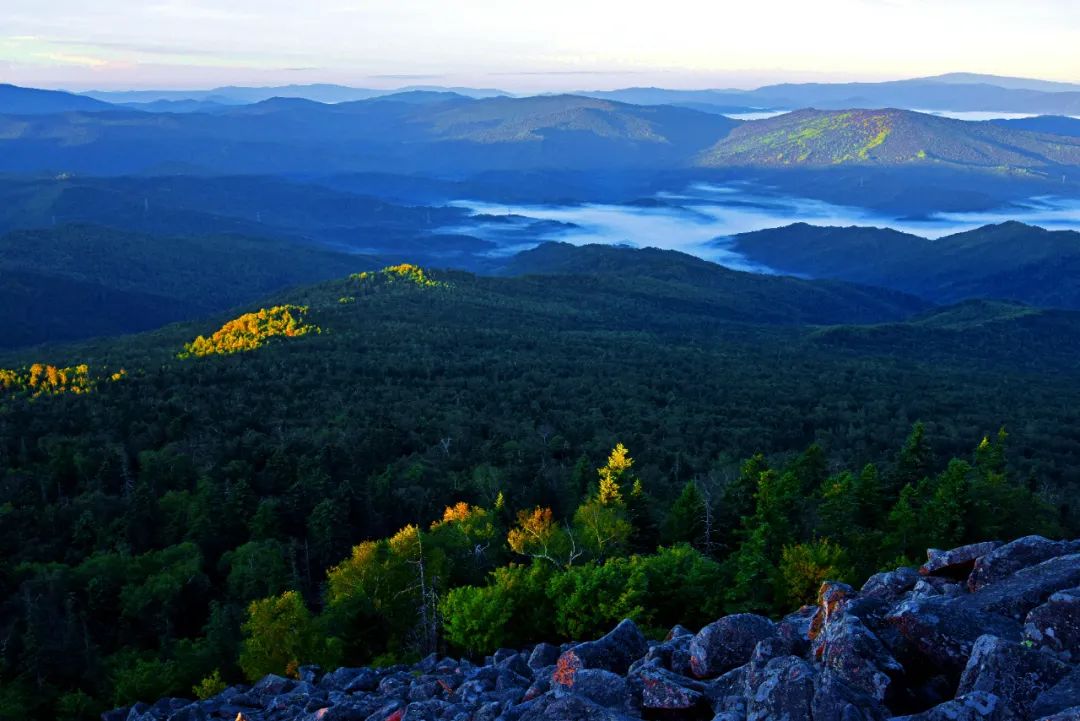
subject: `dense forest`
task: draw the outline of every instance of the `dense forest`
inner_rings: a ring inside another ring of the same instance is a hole
[[[35,350],[0,360],[0,479],[0,717],[87,718],[104,707],[168,695],[213,694],[223,683],[308,663],[390,662],[436,649],[472,655],[533,640],[588,637],[629,616],[653,630],[675,622],[697,624],[730,610],[783,611],[808,600],[822,577],[850,579],[915,559],[925,548],[1030,532],[1077,533],[1077,403],[1076,343],[1080,322],[1072,313],[969,307],[939,310],[892,291],[704,270],[674,254],[589,273],[492,279],[399,266],[281,294],[262,305],[129,338]],[[80,381],[39,390],[49,370]],[[874,341],[878,334],[908,339],[894,350]],[[795,326],[785,307],[808,314]]]

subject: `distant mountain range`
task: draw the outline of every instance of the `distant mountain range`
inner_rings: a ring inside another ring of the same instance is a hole
[[[1069,231],[1051,231],[1011,221],[933,240],[888,229],[860,227],[836,228],[799,224],[735,236],[731,248],[752,260],[780,272],[815,278],[829,278],[878,286],[913,294],[937,303],[951,303],[971,299],[995,299],[1017,301],[1035,306],[1080,309],[1080,233]]]
[[[275,98],[250,105],[227,107],[217,113],[155,114],[127,110],[0,116],[0,170],[11,172],[55,171],[113,175],[137,173],[275,173],[414,172],[464,174],[495,170],[566,169],[589,170],[807,166],[823,168],[846,164],[1037,170],[1080,165],[1080,142],[1075,137],[1040,135],[997,124],[965,122],[902,110],[801,111],[743,124],[723,116],[670,106],[642,106],[576,96],[498,97],[478,100],[451,93],[416,91],[382,98],[330,105],[299,98]],[[65,94],[64,100],[87,101]]]
[[[977,169],[1038,169],[1080,165],[1080,140],[1013,130],[992,124],[961,121],[910,111],[889,109],[833,111],[803,110],[742,125],[701,156],[699,164],[711,167],[738,166],[805,166],[828,167],[849,163],[893,166],[938,164]]]
[[[969,73],[953,73],[931,77],[881,82],[845,83],[791,83],[770,85],[751,90],[731,89],[682,90],[650,87],[574,91],[575,95],[640,105],[674,105],[715,113],[744,113],[756,110],[786,111],[809,107],[829,109],[897,107],[918,110],[1019,113],[1059,115],[1080,115],[1080,84]],[[476,99],[511,96],[515,94],[490,88],[411,86],[395,89],[375,89],[329,84],[252,87],[227,86],[209,89],[169,90],[86,91],[79,96],[111,104],[155,112],[213,112],[224,107],[257,103],[277,97],[301,98],[323,103],[355,102],[413,91],[449,92]],[[19,112],[13,102],[0,91],[0,112]],[[70,110],[90,110],[101,106],[65,107]]]
[[[0,113],[20,115],[33,115],[72,112],[89,112],[110,110],[115,109],[110,104],[88,97],[60,91],[44,90],[25,88],[7,84],[0,84]]]
[[[872,83],[815,83],[770,85],[753,90],[702,90],[690,91],[655,88],[633,88],[610,91],[583,92],[579,94],[619,101],[650,105],[656,104],[692,105],[699,109],[714,108],[716,112],[738,112],[754,108],[764,110],[792,110],[809,107],[831,109],[895,107],[909,109],[966,112],[999,112],[1072,115],[1080,114],[1080,85],[972,74],[950,74],[935,77]]]
[[[501,90],[458,87],[426,86],[409,86],[397,89],[381,89],[359,88],[333,84],[309,84],[259,87],[226,86],[207,90],[174,90],[86,91],[83,95],[113,104],[140,104],[164,102],[193,101],[223,105],[239,105],[256,103],[276,97],[301,98],[323,103],[336,103],[356,101],[413,91],[428,91],[451,92],[467,97],[482,98],[505,96],[511,95]]]
[[[0,115],[0,170],[12,172],[72,172],[105,175],[140,173],[329,173],[369,171],[466,173],[502,169],[610,169],[678,167],[726,135],[738,123],[725,117],[672,107],[646,107],[572,96],[473,99],[450,93],[414,92],[390,97],[331,105],[295,98],[277,98],[212,114],[157,114],[129,111],[54,114],[45,116]]]

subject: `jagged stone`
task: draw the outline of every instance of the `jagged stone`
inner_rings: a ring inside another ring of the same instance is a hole
[[[840,617],[849,601],[857,597],[857,593],[850,585],[836,582],[825,582],[818,591],[818,602],[811,620],[807,637],[812,641],[818,637],[833,617]]]
[[[600,639],[575,645],[559,657],[557,673],[571,673],[582,668],[598,668],[622,674],[627,672],[631,664],[646,653],[648,649],[647,641],[633,622],[627,619],[619,623],[616,628]]]
[[[496,668],[509,670],[515,674],[524,678],[531,678],[533,670],[530,666],[526,657],[518,653],[512,655],[504,658],[496,664]]]
[[[560,680],[553,679],[553,688],[558,692],[567,692],[579,695],[599,705],[614,709],[627,710],[629,698],[629,693],[627,681],[623,676],[603,669],[587,668],[578,670],[573,676],[566,677]]]
[[[296,682],[290,679],[276,675],[271,674],[264,677],[254,684],[252,688],[252,692],[257,694],[275,696],[285,693],[291,690],[296,686]]]
[[[1004,705],[999,698],[992,694],[980,691],[974,691],[938,705],[924,712],[908,716],[894,718],[892,721],[1007,721],[1008,717]]]
[[[1075,663],[1080,662],[1080,588],[1073,588],[1052,594],[1046,602],[1030,611],[1025,620],[1024,637],[1034,645],[1056,653],[1061,659]]]
[[[676,674],[661,668],[649,667],[633,673],[627,678],[633,692],[640,700],[640,704],[646,714],[651,711],[661,711],[678,714],[686,718],[704,714],[711,709],[702,683]]]
[[[894,602],[913,589],[915,585],[920,579],[919,573],[915,568],[903,567],[894,571],[878,573],[869,578],[859,591],[862,597],[876,598],[889,603]]]
[[[812,709],[814,721],[882,721],[886,715],[883,707],[875,698],[848,683],[835,672],[826,667],[816,678]]]
[[[849,685],[862,691],[878,702],[884,702],[894,681],[904,677],[904,669],[880,641],[858,617],[845,616],[828,625],[820,636],[814,642],[814,658]]]
[[[929,575],[945,576],[961,580],[967,578],[974,568],[977,559],[990,553],[1002,545],[999,541],[988,541],[964,546],[945,551],[937,549],[928,549],[927,553],[928,561],[919,568],[919,573],[924,576]]]
[[[1080,699],[1080,666],[1073,666],[1068,674],[1049,688],[1039,694],[1032,705],[1031,716],[1036,717],[1050,715],[1066,710],[1071,707],[1075,706]]]
[[[748,662],[758,642],[776,634],[775,624],[767,618],[753,614],[736,614],[719,620],[707,626],[694,636],[689,645],[690,666],[694,675],[700,678],[712,678]]]
[[[377,688],[379,679],[378,674],[370,668],[353,668],[343,667],[324,675],[318,684],[320,688],[336,690],[351,693],[361,691],[372,691]]]
[[[986,586],[1009,577],[1020,570],[1059,556],[1080,552],[1080,541],[1052,541],[1041,536],[1033,535],[1018,539],[1003,545],[977,560],[974,568],[968,579],[969,591],[977,591]]]
[[[1040,718],[1038,721],[1080,721],[1080,705],[1078,705],[1054,714]]]
[[[1021,630],[1019,623],[999,615],[969,608],[952,598],[936,596],[926,598],[910,597],[894,607],[886,618],[915,653],[938,669],[957,674],[963,669],[977,639],[987,633],[1015,641],[1020,640]]]
[[[545,697],[543,701],[538,701],[519,717],[519,721],[627,721],[633,718],[621,712],[595,703],[578,695],[568,694],[560,697]]]
[[[818,611],[818,606],[804,606],[797,611],[786,616],[776,624],[776,635],[791,645],[793,655],[802,655],[809,649],[811,628]]]
[[[1018,716],[1026,718],[1032,704],[1038,695],[1054,685],[1068,674],[1069,667],[1048,654],[1026,647],[1021,644],[984,634],[975,643],[969,660],[961,677],[957,693],[961,695],[976,691],[992,693],[1004,702]]]
[[[765,667],[762,680],[753,694],[747,700],[747,721],[775,721],[782,718],[788,721],[812,721],[812,705],[815,692],[815,671],[805,660],[792,656],[771,659]]]
[[[631,667],[631,672],[636,668],[648,666],[658,666],[675,672],[681,675],[687,675],[689,671],[690,654],[689,649],[693,636],[684,634],[651,646],[644,657],[635,662]]]
[[[695,633],[684,626],[677,624],[671,629],[665,637],[664,641],[670,641],[674,639],[686,636],[692,637]]]
[[[778,636],[761,640],[755,647],[748,663],[742,667],[744,674],[743,691],[745,695],[750,696],[764,679],[766,666],[772,659],[788,656],[796,656],[801,654],[793,652],[792,643]]]
[[[1019,570],[1010,576],[984,587],[966,598],[970,605],[981,610],[998,613],[1021,621],[1031,610],[1047,601],[1052,594],[1080,585],[1080,552],[1067,555],[1059,556]]]
[[[540,643],[535,646],[529,656],[527,664],[529,668],[536,670],[554,665],[557,661],[560,654],[559,648],[549,643]]]

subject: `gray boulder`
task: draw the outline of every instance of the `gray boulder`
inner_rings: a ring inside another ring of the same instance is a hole
[[[1049,654],[989,635],[984,635],[975,643],[969,660],[961,676],[957,694],[962,695],[977,691],[994,694],[1014,713],[1026,719],[1037,696],[1052,687],[1068,673],[1069,667]]]
[[[895,606],[885,619],[898,633],[910,650],[937,669],[958,674],[962,671],[977,639],[987,633],[1009,640],[1019,641],[1021,636],[1020,624],[1008,618],[976,609],[969,608],[954,598],[936,596],[927,598],[911,597]]]
[[[980,691],[976,691],[940,704],[924,712],[908,716],[894,718],[893,721],[1007,721],[1009,717],[1003,703],[993,694]]]
[[[617,627],[599,640],[577,644],[562,654],[558,660],[556,673],[570,673],[583,668],[598,668],[621,674],[625,674],[633,662],[645,655],[648,650],[648,643],[633,621],[626,619],[619,623]]]
[[[1025,618],[1024,637],[1034,645],[1056,653],[1061,659],[1075,663],[1080,662],[1080,588],[1074,588],[1052,594],[1045,603],[1033,609]]]
[[[753,614],[736,614],[719,620],[707,626],[694,636],[690,643],[689,650],[691,671],[699,678],[714,678],[729,670],[747,663],[759,642],[776,634],[775,624],[765,617]]]
[[[1032,705],[1031,716],[1038,717],[1055,714],[1066,710],[1074,706],[1080,701],[1080,666],[1074,666],[1068,674],[1054,685],[1039,694]]]
[[[921,575],[928,575],[945,576],[958,579],[967,579],[975,566],[977,559],[990,553],[1002,545],[999,541],[989,541],[964,546],[946,551],[931,549],[927,550],[928,561],[918,570]]]
[[[976,560],[974,568],[968,579],[969,589],[974,592],[986,586],[1006,578],[1020,570],[1059,556],[1080,552],[1080,542],[1051,541],[1041,536],[1033,535],[1014,540],[1000,547]]]
[[[774,658],[766,665],[761,683],[747,701],[747,721],[775,721],[781,719],[788,721],[812,721],[812,705],[815,693],[815,671],[805,660],[792,656]]]

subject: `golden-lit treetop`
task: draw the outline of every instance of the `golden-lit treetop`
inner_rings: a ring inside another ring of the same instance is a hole
[[[391,283],[404,281],[422,287],[437,287],[445,284],[431,278],[421,267],[407,263],[386,267],[379,271],[367,271],[351,275],[352,279],[365,283],[380,280]]]
[[[33,396],[66,394],[67,393],[78,395],[88,393],[95,387],[97,380],[91,376],[88,365],[82,364],[70,367],[62,367],[41,363],[34,363],[28,367],[18,370],[0,369],[0,391],[9,393],[28,392]],[[122,370],[111,375],[110,380],[116,381],[124,378],[127,372]]]
[[[304,321],[309,309],[305,306],[283,305],[246,314],[228,322],[208,338],[200,335],[190,343],[186,344],[179,358],[202,357],[215,354],[224,355],[253,350],[265,345],[268,340],[275,337],[295,338],[311,333],[319,333],[322,329]]]
[[[628,449],[619,442],[610,454],[606,465],[598,469],[599,477],[599,484],[598,499],[602,505],[618,505],[623,503],[620,486],[624,474],[633,466],[633,459],[628,456]]]

